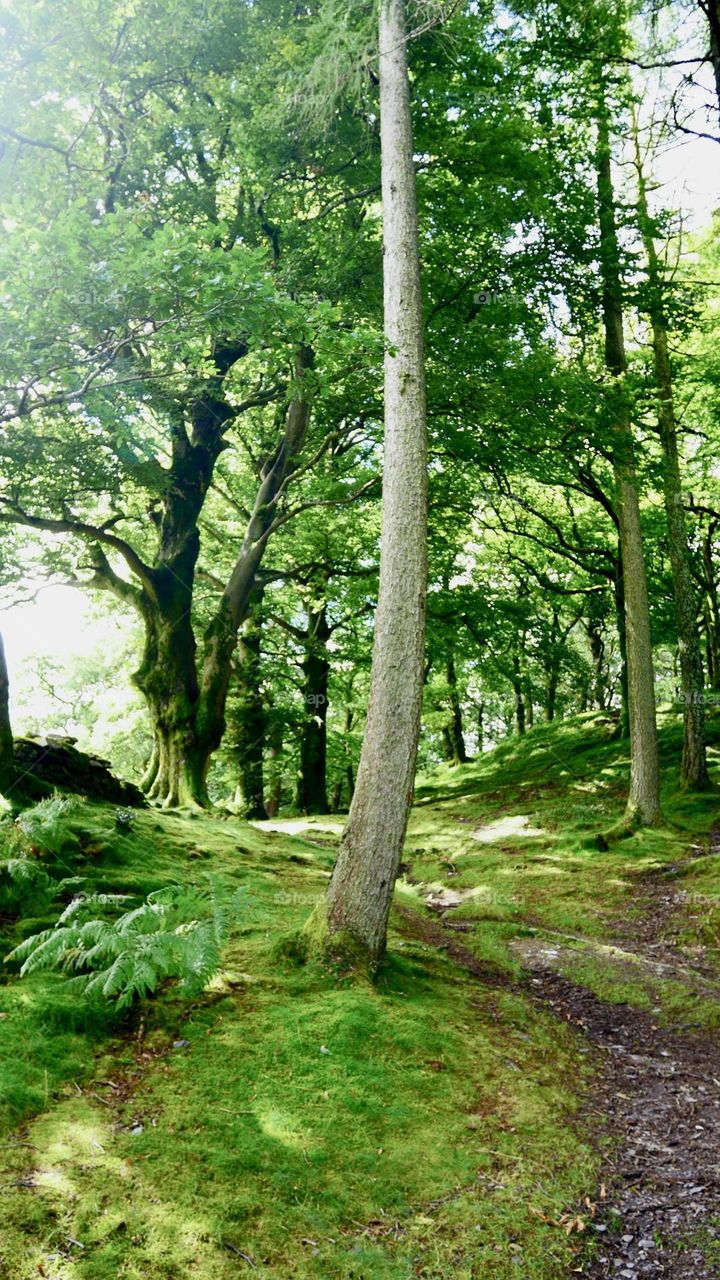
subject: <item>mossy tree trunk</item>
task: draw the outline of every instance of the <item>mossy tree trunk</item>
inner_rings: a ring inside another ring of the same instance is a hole
[[[635,160],[638,182],[638,218],[645,251],[649,294],[648,311],[651,327],[655,374],[658,394],[658,425],[663,454],[663,486],[676,619],[683,705],[684,738],[681,768],[681,785],[687,789],[706,790],[710,787],[706,756],[704,698],[704,676],[697,620],[699,605],[692,578],[681,479],[672,375],[668,341],[668,327],[663,298],[662,270],[658,259],[648,207],[647,192],[636,125],[635,130]]]
[[[0,634],[0,794],[6,796],[11,792],[16,780],[16,773],[14,761],[14,746],[9,707],[9,679],[3,639]]]
[[[612,447],[617,509],[619,522],[625,604],[631,769],[630,790],[626,812],[626,824],[653,824],[661,819],[659,764],[649,603],[642,537],[631,412],[625,380],[627,368],[625,348],[620,258],[611,167],[611,154],[608,115],[605,103],[601,97],[598,114],[597,172],[603,319],[605,334],[605,364],[613,380],[608,405],[613,443]]]
[[[368,716],[354,796],[321,919],[315,921],[336,945],[345,938],[374,969],[386,947],[387,924],[412,799],[422,700],[427,573],[427,445],[418,231],[409,90],[404,0],[381,0],[379,23],[379,62],[384,253],[385,393],[385,436],[379,596],[376,614]]]

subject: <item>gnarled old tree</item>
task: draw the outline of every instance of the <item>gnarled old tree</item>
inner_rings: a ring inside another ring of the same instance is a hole
[[[199,520],[218,458],[225,447],[226,432],[238,413],[223,393],[223,378],[247,350],[243,345],[219,348],[214,354],[215,376],[185,412],[176,409],[171,418],[169,462],[153,513],[158,535],[154,555],[147,558],[115,530],[116,517],[95,526],[67,515],[62,518],[35,516],[10,498],[2,499],[0,520],[58,534],[68,534],[87,543],[93,572],[83,583],[111,593],[135,608],[143,620],[145,637],[142,663],[134,678],[149,706],[155,745],[144,784],[149,795],[168,805],[207,803],[207,767],[223,736],[225,705],[239,628],[246,616],[257,573],[269,538],[285,519],[279,507],[305,441],[310,415],[310,395],[305,378],[312,364],[312,350],[302,346],[296,355],[295,394],[288,402],[280,441],[262,463],[258,488],[233,569],[220,595],[198,651],[193,620],[193,600],[200,545]],[[130,580],[112,565],[111,553],[120,557],[130,571]]]

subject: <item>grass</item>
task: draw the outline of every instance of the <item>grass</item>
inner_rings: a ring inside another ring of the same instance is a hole
[[[233,819],[138,812],[130,835],[117,832],[113,809],[80,805],[73,819],[76,839],[62,856],[64,876],[82,876],[87,890],[138,895],[211,872],[232,888],[246,890],[220,975],[190,1004],[170,984],[157,999],[121,1017],[66,994],[59,978],[7,974],[0,992],[0,1182],[0,1275],[9,1280],[44,1274],[58,1280],[215,1280],[256,1274],[269,1280],[558,1279],[577,1265],[583,1238],[571,1229],[579,1207],[595,1188],[598,1158],[581,1113],[593,1066],[582,1039],[522,995],[519,939],[558,940],[567,968],[606,998],[659,1007],[669,1020],[701,1018],[682,982],[659,991],[633,962],[609,963],[602,946],[615,919],[633,916],[637,878],[648,870],[681,861],[712,824],[717,799],[690,799],[674,792],[679,730],[669,720],[662,733],[666,824],[600,854],[591,837],[618,817],[627,773],[626,753],[605,717],[593,716],[537,730],[470,765],[420,779],[397,900],[419,913],[432,886],[469,894],[451,917],[470,926],[461,940],[484,962],[488,981],[481,982],[415,934],[406,917],[393,919],[389,961],[377,985],[292,962],[281,943],[304,923],[328,881],[339,824],[327,819],[249,825]],[[715,945],[720,882],[714,855],[683,866],[683,882],[704,907],[681,924],[683,945]],[[35,918],[4,919],[3,949],[57,917],[58,903],[44,901]]]

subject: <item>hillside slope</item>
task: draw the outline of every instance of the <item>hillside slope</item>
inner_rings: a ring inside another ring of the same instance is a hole
[[[587,1009],[570,994],[581,990],[611,1025],[651,1017],[659,1036],[717,1026],[720,1016],[714,985],[720,900],[719,855],[706,844],[718,809],[716,797],[689,799],[673,791],[680,737],[674,722],[662,729],[667,825],[601,853],[592,837],[618,817],[628,763],[607,719],[593,715],[536,730],[467,766],[420,780],[393,920],[389,959],[378,986],[294,963],[291,941],[327,882],[339,825],[333,818],[248,825],[232,819],[138,812],[131,833],[118,834],[113,810],[84,806],[72,819],[82,834],[66,856],[68,874],[84,876],[85,889],[142,895],[165,884],[212,876],[243,894],[221,974],[189,1004],[169,983],[159,996],[122,1017],[90,1008],[56,978],[11,975],[0,990],[0,1117],[3,1123],[0,1276],[20,1280],[41,1274],[63,1280],[218,1278],[258,1275],[274,1280],[408,1280],[412,1277],[556,1280],[576,1269],[602,1276],[603,1170],[610,1167],[596,1093],[605,1051]],[[5,948],[58,913],[47,903],[34,922],[5,913]],[[712,1221],[694,1250],[710,1258]]]

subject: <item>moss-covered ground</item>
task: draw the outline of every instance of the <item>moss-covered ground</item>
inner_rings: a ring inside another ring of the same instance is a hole
[[[699,856],[718,813],[717,795],[687,798],[676,790],[680,730],[669,717],[662,730],[666,825],[600,851],[594,836],[618,819],[627,782],[627,753],[602,715],[537,729],[460,769],[442,769],[419,781],[385,970],[376,986],[348,975],[293,964],[278,945],[307,919],[331,872],[338,821],[291,819],[254,826],[229,818],[139,812],[130,833],[118,832],[113,810],[82,805],[77,818],[83,837],[67,858],[67,875],[82,876],[87,889],[143,895],[162,885],[196,879],[209,871],[243,894],[222,970],[202,995],[187,1002],[169,985],[153,1000],[118,1017],[67,993],[60,978],[5,971],[0,1000],[0,1276],[12,1280],[41,1276],[62,1280],[221,1280],[248,1275],[274,1280],[557,1279],[570,1273],[584,1244],[577,1215],[591,1215],[599,1156],[583,1110],[595,1063],[582,1037],[535,1003],[523,984],[521,943],[536,939],[560,941],[564,965],[605,998],[654,1004],[668,1021],[716,1022],[714,999],[608,951],[605,944],[643,908],[637,888],[649,871],[675,865],[689,906],[676,925],[680,945],[712,966],[717,956],[720,885],[717,853]],[[428,896],[450,890],[464,895],[450,919],[465,922],[462,943],[479,958],[485,977],[470,973],[412,927]],[[18,918],[1,917],[3,950],[58,916],[57,901]]]

